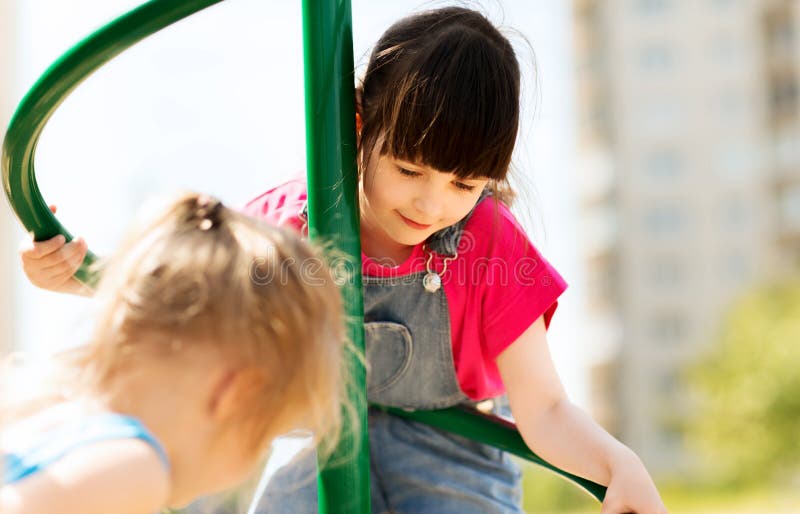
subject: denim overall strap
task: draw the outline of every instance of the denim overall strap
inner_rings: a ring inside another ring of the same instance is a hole
[[[387,278],[363,277],[364,289],[366,356],[369,366],[367,380],[367,396],[371,403],[410,409],[436,409],[452,406],[469,400],[461,390],[456,377],[451,344],[448,307],[443,288],[431,294],[422,285],[423,272],[407,276]]]

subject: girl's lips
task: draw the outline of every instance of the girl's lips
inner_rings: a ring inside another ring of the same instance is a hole
[[[421,224],[420,224],[412,220],[411,220],[404,216],[398,211],[398,214],[407,225],[415,229],[422,230],[429,229],[432,225],[428,224],[429,225]]]

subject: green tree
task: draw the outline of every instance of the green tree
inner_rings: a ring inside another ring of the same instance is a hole
[[[800,282],[794,281],[762,287],[744,296],[733,306],[721,328],[718,339],[712,350],[691,369],[687,379],[693,402],[693,415],[686,427],[687,441],[692,444],[708,466],[705,470],[708,477],[733,485],[756,485],[796,479],[800,470],[800,345]]]

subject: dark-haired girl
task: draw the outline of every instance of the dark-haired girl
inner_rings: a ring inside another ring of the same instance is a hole
[[[566,282],[535,248],[508,209],[512,194],[506,180],[519,125],[520,69],[510,42],[482,15],[470,9],[451,7],[418,13],[397,22],[386,31],[375,46],[357,96],[359,182],[369,402],[408,409],[435,409],[464,404],[481,405],[501,414],[508,404],[525,441],[532,450],[556,466],[609,487],[602,513],[660,514],[667,512],[652,481],[640,459],[570,402],[554,369],[545,334]],[[375,410],[369,413],[372,513],[493,514],[520,512],[520,473],[508,456],[499,450]],[[311,514],[317,512],[313,456],[306,455],[277,473],[256,510],[271,514]],[[306,184],[299,179],[270,190],[247,204],[247,213],[303,231]]]

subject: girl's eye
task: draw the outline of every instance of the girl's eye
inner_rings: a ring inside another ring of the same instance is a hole
[[[454,182],[454,185],[459,189],[463,191],[470,192],[474,190],[476,186],[473,186],[466,184],[462,182]]]
[[[410,177],[415,177],[421,175],[421,173],[413,171],[403,168],[398,168],[401,174]]]

